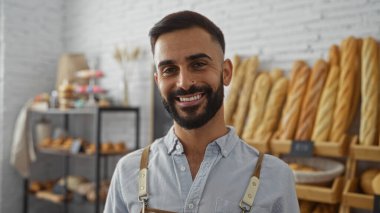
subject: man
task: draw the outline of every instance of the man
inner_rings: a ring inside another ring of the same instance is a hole
[[[299,212],[292,173],[286,164],[277,158],[267,155],[261,159],[258,151],[244,143],[236,134],[233,128],[225,126],[223,104],[223,86],[229,85],[232,75],[232,62],[228,59],[224,59],[225,46],[223,34],[217,26],[205,17],[195,12],[184,11],[167,15],[150,30],[151,44],[156,70],[154,77],[161,94],[164,106],[174,119],[174,124],[165,137],[156,140],[150,147],[132,153],[120,159],[113,176],[105,208],[105,213],[138,212],[223,212],[294,213]]]

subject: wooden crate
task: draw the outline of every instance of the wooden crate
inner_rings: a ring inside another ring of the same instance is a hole
[[[371,146],[361,145],[360,146],[359,141],[357,136],[355,136],[351,143],[350,150],[351,151],[354,158],[358,160],[376,161],[380,161],[380,146],[373,145]]]
[[[344,188],[343,193],[342,201],[342,205],[345,206],[356,208],[371,210],[373,209],[374,196],[369,195],[358,192],[359,186],[358,187],[359,182],[356,178],[347,181]]]
[[[314,142],[314,154],[319,156],[334,157],[343,157],[348,155],[348,149],[350,142],[349,136],[345,136],[343,140],[339,142]],[[279,139],[279,134],[275,133],[272,138],[270,146],[271,147],[271,151],[276,155],[283,154],[287,154],[291,151],[291,147],[292,141],[293,140]]]
[[[331,187],[327,187],[310,185],[305,185],[297,184],[296,187],[297,196],[300,200],[301,199],[309,201],[325,203],[332,204],[336,204],[340,202],[344,185],[344,181],[343,177],[338,177],[334,179],[334,180]]]
[[[272,135],[273,134],[269,134],[262,139],[245,139],[245,142],[250,145],[257,149],[261,152],[266,153],[270,152],[270,142]]]

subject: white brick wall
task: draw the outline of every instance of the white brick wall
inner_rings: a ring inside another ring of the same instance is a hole
[[[373,36],[380,39],[380,1],[372,0],[354,0],[346,1],[320,0],[312,1],[292,0],[288,1],[270,0],[259,0],[253,1],[237,0],[201,1],[197,0],[185,1],[166,1],[162,0],[150,1],[118,0],[111,1],[93,0],[90,5],[86,0],[70,0],[65,3],[64,41],[66,50],[84,52],[90,55],[100,55],[101,68],[105,70],[107,76],[102,82],[103,86],[111,90],[115,90],[120,76],[119,68],[112,57],[114,45],[125,44],[132,47],[141,46],[146,52],[145,63],[140,64],[141,69],[130,78],[132,104],[142,107],[142,140],[144,145],[148,142],[150,133],[148,129],[150,122],[150,111],[151,103],[149,99],[151,84],[151,61],[148,33],[153,24],[170,12],[187,9],[197,11],[209,17],[224,30],[227,46],[226,55],[229,57],[236,53],[245,55],[260,54],[262,69],[269,69],[277,66],[289,70],[293,61],[297,59],[307,60],[311,65],[318,57],[326,57],[329,46],[340,41],[349,35],[362,36]]]
[[[1,32],[1,37],[4,42],[5,46],[1,42],[1,47],[4,48],[3,58],[0,62],[2,68],[0,72],[0,107],[2,122],[1,121],[0,138],[2,147],[0,156],[3,158],[0,165],[0,179],[2,188],[0,191],[0,212],[21,212],[22,208],[22,181],[19,175],[9,163],[14,124],[18,113],[22,106],[28,99],[41,92],[51,90],[55,82],[56,65],[58,58],[62,51],[62,22],[63,0],[34,0],[30,1],[14,0],[2,0],[2,8],[3,26]]]

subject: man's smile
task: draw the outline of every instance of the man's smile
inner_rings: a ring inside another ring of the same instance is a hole
[[[205,94],[206,93],[200,92],[196,93],[187,95],[180,95],[175,98],[177,104],[181,107],[188,107],[197,105],[201,103],[204,98],[203,98]]]

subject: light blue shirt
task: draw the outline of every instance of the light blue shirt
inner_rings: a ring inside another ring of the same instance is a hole
[[[193,181],[182,144],[176,136],[172,127],[165,137],[156,140],[151,146],[151,151],[149,155],[148,174],[148,181],[149,207],[173,212],[228,213],[241,212],[239,205],[256,165],[258,158],[258,151],[245,143],[237,136],[233,128],[229,127],[228,133],[212,142],[206,148],[205,155],[198,172]],[[285,162],[271,155],[265,155],[262,164],[260,179],[260,183],[253,206],[250,212],[259,213],[296,213],[300,211],[295,191],[294,175]],[[113,175],[105,207],[104,213],[139,213],[143,205],[138,200],[138,177],[142,148],[122,158],[118,163]]]

